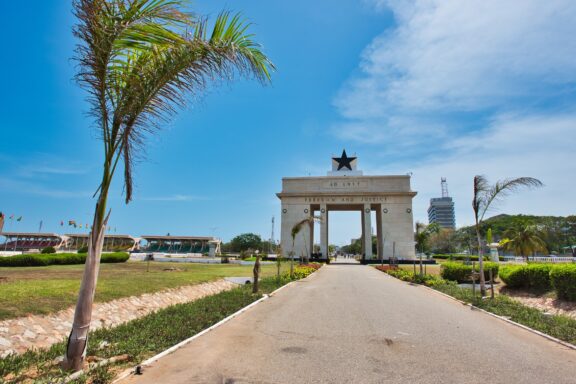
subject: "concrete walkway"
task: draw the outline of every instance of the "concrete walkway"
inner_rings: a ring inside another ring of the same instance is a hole
[[[368,266],[328,265],[310,277],[294,284],[243,314],[145,369],[143,375],[125,379],[125,383],[425,383],[576,383],[576,352],[418,286],[406,284]]]

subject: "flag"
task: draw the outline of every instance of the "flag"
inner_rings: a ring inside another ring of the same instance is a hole
[[[82,224],[81,225],[80,223],[79,228],[82,229]]]
[[[63,226],[64,224],[63,220],[62,222],[61,220],[60,225]]]
[[[76,224],[75,220],[69,220],[68,223],[69,227],[70,226],[74,225],[76,228]]]
[[[43,220],[41,220],[39,224],[39,232],[41,232],[43,224]]]
[[[12,214],[9,218],[10,220],[14,219],[14,214]]]
[[[18,222],[21,221],[23,217],[21,216],[20,217],[19,216],[17,220]]]

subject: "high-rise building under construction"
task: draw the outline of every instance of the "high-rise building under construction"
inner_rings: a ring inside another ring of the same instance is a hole
[[[456,226],[455,219],[454,202],[450,196],[449,198],[446,178],[441,178],[442,197],[438,198],[432,198],[430,201],[430,205],[428,209],[428,214],[429,224],[436,223],[442,228],[451,229],[455,229]]]

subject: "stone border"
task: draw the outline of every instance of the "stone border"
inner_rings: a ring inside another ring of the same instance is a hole
[[[421,284],[417,284],[405,282],[390,275],[384,272],[383,273],[388,277],[410,285],[415,286],[422,287],[435,293],[443,296],[464,305],[469,307],[474,310],[477,310],[495,318],[516,326],[530,332],[540,336],[571,349],[576,350],[576,345],[569,343],[537,330],[511,320],[506,317],[498,315],[460,300],[447,294],[426,286]]]
[[[184,340],[162,352],[148,359],[141,363],[136,367],[128,369],[123,372],[114,379],[113,384],[118,383],[133,374],[136,370],[138,366],[148,366],[162,358],[172,353],[193,341],[197,338],[215,329],[250,309],[251,308],[273,296],[281,290],[294,283],[296,281],[292,281],[278,288],[269,294],[264,294],[263,297],[241,309],[217,323],[189,338]],[[315,274],[313,272],[310,276]]]

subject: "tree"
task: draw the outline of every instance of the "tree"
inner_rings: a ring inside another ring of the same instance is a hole
[[[233,238],[230,243],[232,251],[240,252],[250,250],[248,249],[255,250],[260,250],[262,241],[260,236],[256,234],[252,233],[244,233]]]
[[[506,238],[501,241],[501,245],[507,250],[514,252],[515,255],[520,256],[524,256],[527,261],[528,256],[540,251],[547,252],[546,243],[540,230],[534,225],[526,225],[524,226],[517,226],[509,229],[506,233]]]
[[[110,213],[107,209],[108,192],[119,162],[123,167],[125,202],[132,200],[133,184],[132,171],[135,158],[141,152],[146,135],[156,132],[160,125],[169,121],[178,108],[185,106],[188,94],[197,95],[215,79],[231,79],[237,74],[256,78],[262,82],[268,82],[273,65],[252,39],[253,35],[247,33],[248,24],[238,15],[223,13],[218,16],[211,31],[206,19],[201,19],[183,10],[184,0],[74,0],[73,7],[78,22],[72,33],[80,40],[76,50],[76,59],[80,67],[75,79],[89,94],[90,111],[102,140],[104,152],[102,178],[96,193],[97,199],[84,273],[66,353],[66,367],[76,370],[80,369],[84,359],[105,229]]]
[[[455,244],[456,246],[455,231],[447,228],[441,228],[438,233],[432,233],[428,240],[428,246],[431,252],[436,253],[444,254],[455,253],[456,251]]]
[[[314,224],[314,220],[319,220],[321,219],[311,216],[302,220],[294,225],[291,230],[292,245],[292,249],[290,253],[290,277],[293,278],[294,266],[293,268],[294,257],[294,253],[295,239],[297,235],[302,229],[306,225],[310,228]],[[308,248],[305,243],[305,248],[308,249]],[[327,255],[327,259],[329,262],[329,258]]]
[[[416,222],[416,229],[415,236],[416,246],[418,250],[422,253],[426,251],[427,247],[428,240],[432,234],[438,234],[441,229],[438,223],[433,223],[426,225],[420,222]]]
[[[478,250],[480,285],[481,295],[484,296],[486,292],[483,264],[483,250],[480,231],[480,227],[486,212],[490,209],[492,205],[499,201],[510,193],[517,191],[521,187],[535,188],[544,185],[537,179],[529,177],[524,177],[512,179],[506,179],[498,181],[493,185],[490,185],[485,177],[481,175],[474,176],[472,208],[473,207]]]

